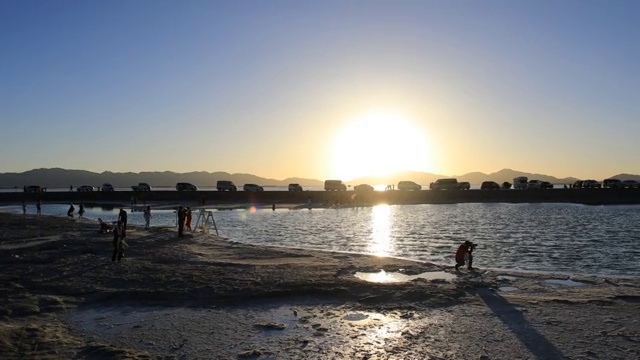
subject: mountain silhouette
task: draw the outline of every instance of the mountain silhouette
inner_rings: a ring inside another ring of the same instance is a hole
[[[128,172],[121,173],[107,171],[98,173],[82,170],[72,170],[57,168],[42,168],[19,173],[0,173],[0,188],[19,188],[30,185],[37,185],[53,188],[86,185],[99,186],[104,183],[110,183],[116,187],[129,187],[140,182],[145,182],[153,186],[165,186],[172,187],[179,182],[188,182],[200,187],[215,187],[217,180],[230,180],[240,186],[247,183],[255,183],[264,186],[285,186],[291,183],[298,183],[304,186],[320,187],[324,184],[322,180],[297,177],[292,177],[280,180],[261,177],[256,175],[243,173],[211,172],[201,171],[197,172],[179,173],[169,171],[157,172],[142,172],[138,173]],[[579,179],[573,177],[557,178],[549,175],[532,173],[509,169],[503,169],[499,171],[487,174],[480,172],[473,172],[456,176],[443,175],[424,172],[402,172],[387,176],[364,177],[345,182],[350,185],[367,184],[396,184],[400,181],[413,181],[419,184],[426,185],[440,178],[456,178],[460,181],[467,181],[475,185],[489,180],[501,183],[507,181],[511,183],[516,176],[525,176],[531,179],[546,181],[556,184],[570,184]],[[640,175],[626,174],[620,174],[610,177],[622,180],[635,180],[640,181]]]
[[[169,171],[159,172],[143,172],[137,173],[129,172],[121,173],[109,171],[98,173],[82,170],[70,170],[57,168],[49,169],[35,169],[20,173],[0,173],[0,187],[5,188],[20,187],[32,185],[38,185],[53,188],[86,185],[99,186],[104,183],[109,183],[116,187],[129,187],[140,182],[145,182],[153,186],[165,186],[172,187],[179,182],[188,182],[200,187],[215,187],[217,180],[230,180],[240,186],[247,183],[254,183],[266,186],[285,186],[291,183],[298,183],[304,186],[322,186],[322,182],[314,179],[296,178],[289,178],[281,180],[260,177],[255,175],[238,173],[232,174],[225,172],[198,172],[178,173]]]

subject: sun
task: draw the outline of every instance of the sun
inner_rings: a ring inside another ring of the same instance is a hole
[[[346,181],[365,176],[383,176],[402,171],[426,171],[431,165],[428,143],[422,131],[405,117],[385,112],[377,112],[361,116],[351,121],[337,134],[332,149],[332,159],[333,173],[338,177]]]

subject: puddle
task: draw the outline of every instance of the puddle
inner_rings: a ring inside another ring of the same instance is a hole
[[[350,313],[343,317],[344,320],[349,321],[360,321],[368,319],[369,317],[368,315],[361,313]]]
[[[386,272],[382,269],[380,272],[372,273],[360,272],[356,272],[354,276],[364,281],[380,283],[399,283],[412,281],[417,279],[450,281],[456,279],[457,276],[443,271],[427,272],[415,275],[407,275],[396,272]]]
[[[495,277],[497,278],[495,279],[500,280],[514,281],[520,279],[525,279],[522,277],[506,275],[499,275]]]
[[[587,285],[585,283],[581,282],[574,281],[570,279],[563,280],[559,279],[547,279],[549,280],[545,280],[545,283],[553,285],[559,285],[575,287],[583,286]]]

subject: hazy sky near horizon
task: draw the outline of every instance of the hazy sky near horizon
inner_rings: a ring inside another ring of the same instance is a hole
[[[400,170],[423,171],[457,176],[472,171],[492,172],[505,168],[552,175],[599,179],[619,173],[640,173],[638,153],[640,80],[640,1],[543,0],[501,1],[346,1],[55,1],[3,0],[0,4],[0,172],[19,172],[48,166],[96,171],[220,171],[247,173],[278,179],[295,176],[314,178],[351,178]]]

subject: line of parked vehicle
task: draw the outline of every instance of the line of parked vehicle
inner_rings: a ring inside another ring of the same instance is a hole
[[[513,178],[513,184],[506,182],[499,184],[494,181],[485,181],[480,185],[480,190],[507,190],[512,188],[517,190],[526,189],[553,189],[553,183],[534,179],[530,180],[524,176]],[[623,180],[613,178],[605,180],[601,183],[595,180],[579,180],[565,188],[573,188],[593,189],[600,188],[640,188],[640,182],[633,180]],[[470,182],[459,182],[454,178],[437,179],[429,185],[429,189],[437,191],[444,190],[470,190]],[[77,192],[87,192],[96,191],[110,192],[116,190],[111,183],[105,183],[100,187],[95,187],[88,185],[83,185],[76,188]],[[325,191],[346,191],[348,186],[340,180],[325,180],[324,185]],[[397,185],[397,190],[404,191],[421,191],[422,186],[412,181],[400,181]],[[216,190],[234,192],[239,189],[232,181],[220,180],[216,184]],[[178,182],[175,187],[177,191],[198,191],[197,186],[186,182]],[[243,190],[247,192],[264,192],[264,187],[257,184],[249,183],[243,185]],[[133,191],[144,192],[153,190],[151,186],[147,183],[142,182],[130,187]],[[365,192],[374,191],[373,185],[365,184],[360,184],[353,187],[355,192]],[[302,185],[292,182],[288,187],[288,191],[296,192],[303,191]],[[25,192],[42,192],[45,188],[35,185],[25,187]],[[390,184],[386,190],[394,189]]]
[[[110,192],[115,191],[115,187],[109,183],[105,183],[100,187],[96,187],[89,185],[84,185],[76,187],[76,191],[81,192],[90,192],[95,191]],[[216,188],[219,191],[237,191],[237,186],[231,181],[222,180],[217,181]],[[175,185],[176,191],[198,191],[197,186],[186,182],[180,182]],[[264,187],[257,184],[248,183],[243,185],[243,190],[249,192],[260,192],[264,191]],[[152,187],[147,183],[142,182],[130,187],[134,191],[142,192],[151,191]],[[36,185],[25,187],[24,191],[33,193],[42,192],[44,188]],[[296,183],[288,184],[288,191],[303,191],[302,186]]]
[[[608,179],[605,179],[602,183],[593,179],[583,180],[578,180],[572,184],[565,184],[564,188],[581,189],[620,188],[640,188],[640,182],[633,180],[623,180],[612,178]],[[549,189],[553,188],[553,184],[545,181],[535,180],[529,180],[525,176],[521,177],[515,177],[513,185],[514,189]]]
[[[601,183],[595,180],[579,180],[572,184],[571,188],[640,188],[640,182],[633,180],[623,180],[612,178],[606,179]]]

